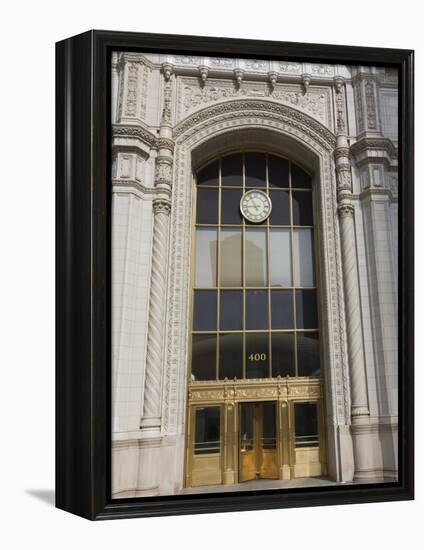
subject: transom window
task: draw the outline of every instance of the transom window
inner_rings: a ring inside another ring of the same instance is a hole
[[[191,380],[213,380],[291,376],[319,376],[318,322],[313,247],[313,223],[312,180],[309,174],[291,161],[279,156],[258,152],[237,152],[213,161],[198,172],[196,180],[195,253],[193,295]],[[272,208],[269,217],[260,224],[253,224],[243,218],[240,209],[240,201],[245,192],[255,188],[266,193],[271,200]]]

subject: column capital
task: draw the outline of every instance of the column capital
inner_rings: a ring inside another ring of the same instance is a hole
[[[153,210],[155,215],[161,213],[170,214],[171,208],[171,201],[167,199],[163,198],[157,198],[153,200]]]

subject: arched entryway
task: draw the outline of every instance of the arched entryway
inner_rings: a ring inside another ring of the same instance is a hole
[[[319,282],[319,309],[322,355],[323,359],[321,367],[323,384],[317,389],[305,389],[300,391],[321,392],[326,402],[325,419],[327,470],[332,479],[343,480],[352,476],[353,465],[351,439],[349,431],[349,400],[342,283],[341,268],[336,212],[336,189],[333,156],[335,139],[329,130],[306,115],[285,106],[276,105],[272,101],[236,100],[202,110],[187,118],[177,126],[174,133],[176,142],[173,184],[173,203],[171,229],[169,291],[173,298],[168,310],[167,371],[165,376],[163,421],[168,432],[174,430],[178,443],[176,459],[177,477],[183,478],[187,431],[194,429],[186,415],[187,400],[195,399],[197,394],[190,384],[189,370],[191,342],[190,299],[191,286],[190,275],[192,269],[194,242],[192,231],[193,191],[193,177],[201,167],[217,157],[236,149],[253,149],[288,158],[295,164],[300,165],[312,175],[312,185],[315,190],[313,205],[316,230],[318,234],[316,275]],[[228,386],[219,388],[223,417],[236,410],[235,389]],[[223,482],[233,483],[236,464],[221,471]],[[205,389],[212,398],[217,388],[205,381]],[[271,390],[282,395],[288,388],[284,389],[281,384]]]

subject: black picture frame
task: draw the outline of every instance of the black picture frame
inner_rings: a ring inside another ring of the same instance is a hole
[[[56,378],[56,506],[90,520],[296,507],[414,499],[414,386],[413,368],[414,232],[413,228],[414,128],[413,51],[409,50],[293,43],[238,39],[99,31],[89,31],[56,44]],[[399,69],[399,184],[399,366],[399,481],[393,483],[320,487],[236,493],[201,494],[112,500],[110,496],[111,417],[110,336],[111,323],[110,278],[111,194],[110,183],[110,58],[112,50],[184,53],[189,54],[245,57],[362,65],[385,65]]]

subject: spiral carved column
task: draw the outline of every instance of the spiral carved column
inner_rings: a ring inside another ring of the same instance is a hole
[[[161,417],[162,360],[164,331],[166,278],[168,249],[168,238],[170,211],[171,205],[169,200],[161,198],[153,200],[154,224],[150,296],[147,345],[145,386],[143,416],[141,423],[141,427],[145,433],[160,435]]]
[[[348,145],[346,136],[340,134],[337,138],[337,146],[335,151],[336,163],[338,207],[343,271],[347,334],[351,395],[351,428],[355,465],[355,479],[365,479],[369,461],[368,440],[369,411],[363,340],[357,259],[354,215],[354,207],[351,201],[352,193],[352,179]]]

